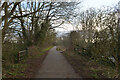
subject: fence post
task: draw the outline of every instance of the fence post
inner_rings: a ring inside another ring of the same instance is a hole
[[[27,50],[19,51],[18,54],[18,62],[22,61],[21,60],[26,58],[27,56],[28,58],[28,48],[25,49]]]
[[[19,64],[19,59],[20,53],[18,51],[18,62]]]
[[[28,58],[28,48],[26,48],[26,55]]]

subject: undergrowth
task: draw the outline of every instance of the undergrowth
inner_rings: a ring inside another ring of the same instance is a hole
[[[46,48],[41,48],[37,46],[30,47],[28,51],[28,55],[29,53],[28,57],[27,57],[23,60],[21,62],[17,62],[18,55],[17,57],[18,53],[18,51],[23,50],[26,48],[21,49],[19,48],[20,46],[14,44],[13,48],[12,46],[11,48],[10,45],[8,45],[4,47],[3,48],[3,53],[2,51],[3,55],[3,60],[2,65],[3,63],[2,68],[2,78],[11,78],[24,77],[25,75],[25,71],[28,66],[28,64],[26,62],[28,59],[40,57],[40,56],[45,54],[48,50],[49,50],[54,46],[44,47]]]

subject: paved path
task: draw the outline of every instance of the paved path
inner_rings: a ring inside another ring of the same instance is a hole
[[[36,78],[79,78],[79,77],[75,72],[71,66],[67,61],[62,54],[63,53],[61,53],[58,51],[56,51],[56,47],[53,47],[49,52],[44,61],[43,62],[43,63],[37,75],[36,74]]]

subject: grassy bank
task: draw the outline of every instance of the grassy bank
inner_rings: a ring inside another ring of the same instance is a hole
[[[87,57],[83,56],[79,54],[75,54],[74,52],[70,51],[65,51],[63,54],[66,58],[68,61],[73,67],[77,74],[78,73],[81,77],[86,78],[116,78],[114,77],[118,74],[117,73],[115,69],[115,67],[108,65],[106,64],[108,63],[101,64],[101,62],[99,61],[95,61],[94,59],[90,59]]]
[[[47,54],[47,53],[53,46],[44,47],[43,49],[43,47],[33,46],[31,48],[30,46],[28,53],[28,57],[22,61],[23,62],[17,63],[7,62],[7,61],[3,63],[3,73],[2,77],[5,78],[34,78],[35,73],[36,73],[41,65],[39,65],[43,63],[42,62]]]

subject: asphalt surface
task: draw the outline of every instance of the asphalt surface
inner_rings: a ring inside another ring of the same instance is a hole
[[[53,47],[48,53],[48,54],[43,62],[43,63],[36,76],[36,78],[81,78],[77,75],[79,74],[76,74],[71,65],[70,65],[62,54],[63,53],[61,53],[58,51],[56,51],[56,47]]]

